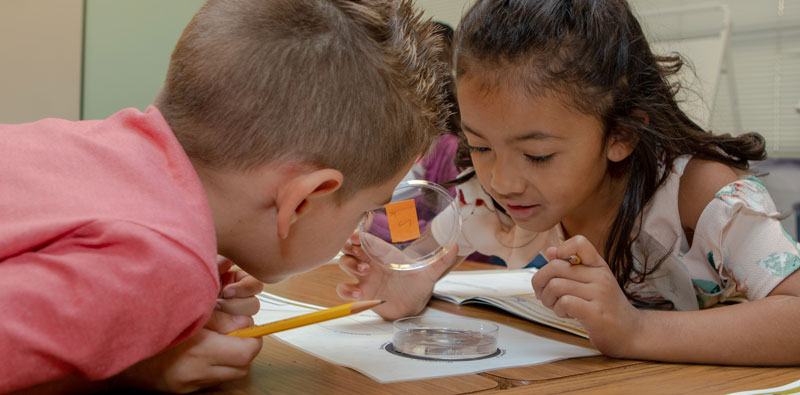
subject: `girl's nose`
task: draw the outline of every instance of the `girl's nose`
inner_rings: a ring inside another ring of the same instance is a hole
[[[523,178],[510,166],[500,161],[496,161],[492,169],[490,187],[497,193],[504,195],[513,195],[522,193],[524,189],[524,185]]]

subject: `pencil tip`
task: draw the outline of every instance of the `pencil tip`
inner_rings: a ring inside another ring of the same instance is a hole
[[[379,301],[379,304],[382,304],[386,302],[388,300],[383,299]]]

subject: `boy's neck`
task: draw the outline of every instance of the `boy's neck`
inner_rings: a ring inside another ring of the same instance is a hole
[[[253,210],[257,208],[264,208],[271,192],[263,182],[264,176],[260,170],[245,171],[227,170],[214,168],[192,159],[192,164],[201,182],[211,209],[217,241],[218,254],[226,255],[226,250],[231,244],[231,240],[237,238],[242,230],[238,228],[243,219],[253,215]]]

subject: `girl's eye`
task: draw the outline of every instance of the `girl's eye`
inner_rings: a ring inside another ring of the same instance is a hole
[[[550,159],[553,155],[554,154],[548,154],[550,155],[539,156],[529,155],[525,155],[526,159],[531,162],[535,164],[538,164],[543,163]]]
[[[486,147],[480,147],[470,146],[468,145],[469,152],[472,153],[484,153],[490,151],[490,148]]]

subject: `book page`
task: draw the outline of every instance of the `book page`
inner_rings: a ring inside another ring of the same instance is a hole
[[[535,267],[529,269],[501,270],[458,271],[450,273],[437,282],[434,291],[434,297],[458,304],[479,303],[490,305],[501,309],[528,320],[559,329],[583,337],[588,337],[585,331],[577,320],[558,317],[552,310],[544,306],[535,296],[531,283],[531,279],[536,272]]]
[[[436,283],[434,290],[434,294],[438,295],[456,297],[460,299],[465,299],[476,296],[493,297],[511,296],[533,294],[533,289],[531,283],[532,278],[537,269],[533,269],[457,271],[451,272]]]

